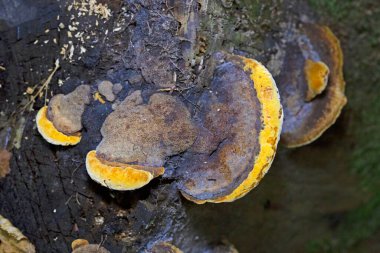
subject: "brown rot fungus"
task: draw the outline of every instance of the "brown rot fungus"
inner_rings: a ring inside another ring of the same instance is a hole
[[[345,83],[343,77],[343,56],[339,41],[328,27],[311,24],[303,24],[297,39],[289,42],[286,47],[286,54],[283,66],[281,72],[277,81],[281,97],[285,115],[283,128],[281,136],[281,141],[285,146],[292,147],[296,147],[308,144],[315,140],[327,129],[335,122],[347,101],[344,93],[345,89]]]
[[[84,111],[86,105],[90,103],[90,86],[86,85],[80,85],[72,92],[66,95],[60,94],[53,97],[47,106],[42,107],[37,114],[36,121],[38,130],[45,140],[52,144],[65,146],[78,144],[81,139],[81,135],[80,131],[82,128],[81,117]]]
[[[254,60],[238,56],[216,54],[215,58],[218,62],[211,82],[198,101],[199,109],[195,115],[199,130],[196,140],[189,150],[183,155],[184,161],[180,166],[178,173],[180,178],[179,187],[183,195],[188,199],[199,204],[207,202],[230,202],[243,196],[255,187],[268,170],[274,158],[283,120],[279,94],[275,83],[270,73],[262,64]]]
[[[190,147],[195,140],[196,134],[196,129],[190,118],[190,113],[182,102],[178,99],[172,96],[159,93],[154,94],[150,97],[148,102],[144,103],[141,95],[141,91],[135,91],[124,100],[106,119],[101,129],[103,139],[95,151],[90,151],[87,156],[86,161],[87,172],[93,180],[111,189],[118,190],[133,190],[141,187],[147,184],[155,177],[163,174],[164,170],[163,166],[167,157],[181,153]]]
[[[74,253],[110,253],[109,251],[97,244],[89,244],[89,242],[87,240],[83,239],[77,239],[73,241],[71,245],[73,251],[71,252]]]

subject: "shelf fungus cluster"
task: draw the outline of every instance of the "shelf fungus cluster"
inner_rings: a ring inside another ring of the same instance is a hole
[[[345,83],[343,77],[343,56],[339,41],[328,27],[311,24],[303,24],[298,39],[294,40],[287,44],[285,60],[280,76],[277,80],[285,115],[283,129],[281,136],[281,142],[288,147],[298,147],[311,143],[316,139],[335,122],[347,100],[344,93],[345,87]]]
[[[319,136],[335,121],[346,101],[344,94],[344,83],[342,73],[342,54],[339,42],[328,28],[314,25],[305,25],[302,33],[297,41],[288,44],[285,62],[278,80],[279,92],[271,74],[262,64],[255,60],[222,52],[215,53],[208,61],[210,76],[201,80],[209,80],[193,98],[193,102],[187,103],[178,96],[154,90],[144,93],[140,90],[133,90],[107,117],[101,129],[102,139],[96,149],[89,152],[86,157],[86,168],[91,179],[108,188],[121,191],[138,189],[149,183],[154,178],[164,174],[167,161],[176,158],[176,167],[171,170],[180,191],[185,198],[199,204],[207,202],[230,202],[242,197],[257,185],[270,167],[275,155],[280,135],[285,145],[292,147],[303,145],[315,140]],[[80,141],[81,117],[85,107],[90,101],[90,87],[81,85],[69,95],[58,95],[53,98],[47,107],[42,108],[37,115],[37,126],[43,137],[52,144],[65,145],[73,145]],[[107,101],[113,101],[117,97],[111,96]],[[283,109],[285,117],[283,126]]]

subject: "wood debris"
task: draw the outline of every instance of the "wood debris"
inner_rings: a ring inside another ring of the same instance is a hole
[[[3,253],[9,252],[22,253],[36,253],[34,245],[30,242],[26,236],[24,236],[20,230],[14,226],[13,226],[11,222],[0,215],[0,252]]]
[[[10,161],[12,154],[8,150],[4,149],[0,149],[0,178],[2,178],[9,174],[10,170]]]

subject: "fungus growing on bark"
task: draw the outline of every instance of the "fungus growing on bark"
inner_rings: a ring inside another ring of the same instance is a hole
[[[86,159],[86,165],[87,171],[90,177],[95,181],[104,186],[114,190],[118,190],[122,191],[129,190],[134,190],[142,187],[149,183],[153,178],[161,175],[165,172],[163,167],[152,167],[129,164],[125,164],[114,162],[110,162],[98,158],[95,150],[88,152]]]
[[[71,245],[73,251],[74,250],[78,248],[89,244],[89,242],[87,240],[83,239],[77,239],[73,241]]]
[[[136,91],[127,97],[106,119],[101,129],[103,139],[95,151],[90,151],[87,156],[86,161],[86,166],[88,173],[93,180],[109,188],[117,190],[131,190],[139,188],[147,184],[155,177],[163,174],[164,170],[163,166],[167,157],[183,152],[193,144],[196,136],[196,130],[190,118],[190,113],[182,102],[178,99],[172,96],[159,93],[154,94],[150,97],[148,102],[144,103],[141,95],[141,91]]]
[[[180,249],[173,245],[167,242],[158,242],[160,243],[156,243],[149,252],[152,253],[184,253]]]
[[[65,146],[78,144],[81,139],[81,135],[80,131],[82,128],[81,117],[84,111],[85,107],[90,101],[90,87],[87,85],[80,85],[72,92],[66,95],[60,94],[53,97],[48,105],[41,108],[37,114],[36,118],[36,122],[38,130],[45,140],[52,144]]]
[[[195,116],[198,120],[199,133],[196,141],[184,156],[184,161],[180,166],[179,175],[182,179],[179,184],[182,194],[188,199],[199,204],[207,202],[230,202],[243,196],[256,186],[269,169],[275,154],[283,119],[279,96],[276,85],[270,73],[262,64],[254,60],[238,56],[216,54],[215,58],[220,63],[216,68],[209,89],[203,92],[198,103],[199,109]]]
[[[97,244],[89,244],[89,242],[87,240],[83,239],[77,239],[73,241],[71,245],[73,251],[71,252],[74,253],[110,253],[109,251]]]
[[[311,24],[304,24],[299,35],[298,40],[294,40],[288,43],[287,46],[285,59],[281,73],[277,81],[284,109],[285,118],[281,137],[281,141],[285,146],[292,147],[296,147],[305,145],[315,140],[336,121],[347,100],[344,94],[345,84],[343,77],[343,56],[339,41],[328,27]]]
[[[257,61],[242,57],[219,53],[214,55],[210,65],[217,66],[212,82],[199,98],[196,112],[192,119],[186,106],[178,98],[160,93],[156,93],[150,96],[147,102],[144,101],[140,91],[133,92],[107,117],[101,129],[103,138],[97,149],[88,153],[86,160],[86,166],[88,173],[93,180],[109,188],[117,190],[132,190],[144,186],[156,176],[163,174],[166,158],[180,154],[182,158],[176,173],[179,180],[179,188],[186,198],[197,203],[212,202],[229,202],[241,197],[255,187],[268,170],[274,157],[282,124],[282,110],[276,84],[267,69]]]

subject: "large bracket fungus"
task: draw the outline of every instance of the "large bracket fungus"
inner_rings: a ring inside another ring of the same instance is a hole
[[[179,187],[186,198],[197,203],[212,202],[229,202],[243,196],[256,185],[268,170],[275,154],[282,123],[282,110],[276,85],[270,73],[258,61],[220,53],[215,55],[215,59],[220,65],[216,68],[212,82],[199,98],[198,105],[199,109],[192,120],[189,112],[183,103],[173,96],[154,93],[145,104],[140,91],[136,91],[129,96],[108,116],[101,129],[103,139],[96,150],[88,153],[86,161],[87,170],[91,178],[102,185],[115,190],[132,190],[143,186],[153,178],[164,173],[165,158],[182,153],[182,161],[176,174],[179,179]]]
[[[311,24],[303,24],[300,35],[297,40],[293,40],[287,44],[285,60],[281,73],[277,81],[284,109],[285,118],[281,137],[281,141],[285,146],[294,147],[305,145],[315,140],[336,121],[347,100],[344,94],[345,84],[343,77],[343,56],[339,41],[328,27]]]
[[[42,107],[37,114],[36,121],[38,130],[45,140],[52,144],[66,146],[71,145],[75,145],[80,142],[81,138],[80,130],[82,129],[81,117],[84,111],[85,107],[90,101],[90,86],[86,85],[80,85],[72,92],[66,95],[60,94],[57,95],[52,98],[48,106]]]
[[[268,170],[274,157],[281,130],[283,116],[279,96],[276,85],[269,71],[257,61],[238,56],[224,55],[218,55],[219,63],[214,72],[213,78],[208,90],[204,91],[198,102],[199,110],[196,114],[200,131],[194,144],[184,156],[185,160],[182,165],[180,187],[182,194],[188,199],[196,203],[215,202],[229,202],[241,197],[255,187]]]

